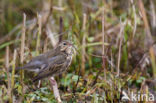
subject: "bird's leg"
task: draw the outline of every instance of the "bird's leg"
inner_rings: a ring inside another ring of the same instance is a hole
[[[37,87],[40,88],[41,86],[41,80],[39,80]]]
[[[56,83],[55,79],[50,79],[50,81],[53,86],[57,85],[57,81]]]
[[[53,90],[54,95],[58,102],[58,103],[62,103],[59,92],[58,88],[57,83],[54,78],[55,77],[51,77],[49,78],[51,86],[51,87]]]

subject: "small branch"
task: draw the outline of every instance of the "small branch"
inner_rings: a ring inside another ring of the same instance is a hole
[[[56,99],[58,103],[62,103],[59,92],[58,88],[57,83],[54,78],[55,77],[50,77],[49,80],[51,85],[51,89],[53,89],[53,92]]]

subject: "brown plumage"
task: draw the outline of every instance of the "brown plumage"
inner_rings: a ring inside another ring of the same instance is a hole
[[[27,64],[22,67],[15,68],[18,69],[23,69],[36,72],[37,74],[37,76],[33,78],[33,82],[37,81],[50,76],[55,76],[64,72],[68,68],[71,63],[73,54],[74,47],[70,41],[64,40],[66,41],[63,41],[54,49],[46,53],[40,55],[34,58]]]

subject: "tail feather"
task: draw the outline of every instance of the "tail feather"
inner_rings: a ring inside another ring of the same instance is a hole
[[[25,66],[21,67],[16,67],[15,70],[19,70],[28,68],[28,66]],[[13,68],[11,68],[13,67],[9,68],[9,72],[12,72]]]
[[[23,67],[16,67],[15,70],[25,69],[24,65]]]

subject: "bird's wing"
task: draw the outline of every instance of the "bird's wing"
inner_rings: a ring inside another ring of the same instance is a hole
[[[32,58],[31,62],[30,60],[29,63],[28,63],[22,67],[17,67],[16,70],[21,69],[31,70],[35,70],[35,68],[38,72],[38,69],[47,67],[48,65],[47,58],[49,57],[53,57],[55,54],[55,49],[53,50],[51,50],[47,52],[33,58]]]
[[[44,55],[39,55],[41,56],[38,56],[34,58],[28,63],[22,67],[18,67],[15,69],[20,69],[33,70],[47,67],[48,66],[47,57],[46,59]]]
[[[54,57],[48,59],[49,64],[47,68],[44,68],[39,71],[38,75],[34,78],[33,77],[33,82],[34,82],[43,78],[48,77],[53,75],[57,72],[59,72],[59,68],[60,70],[63,66],[66,60],[66,55],[58,55]]]

